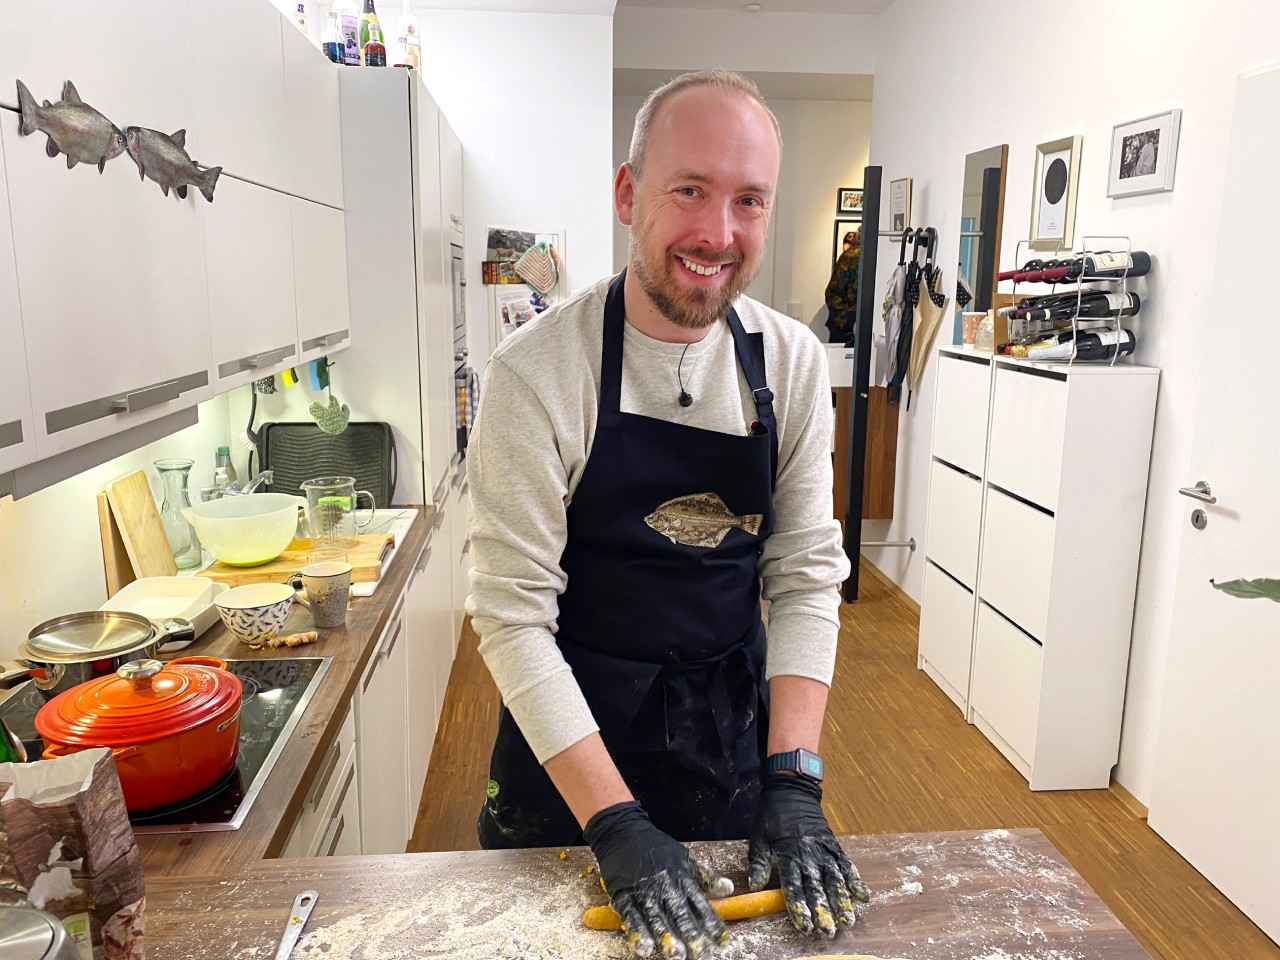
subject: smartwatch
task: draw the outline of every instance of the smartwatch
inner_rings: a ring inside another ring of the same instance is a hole
[[[817,754],[801,748],[789,752],[774,754],[767,757],[765,762],[767,771],[771,772],[780,771],[790,771],[818,783],[822,782],[824,774],[824,766],[822,758]]]

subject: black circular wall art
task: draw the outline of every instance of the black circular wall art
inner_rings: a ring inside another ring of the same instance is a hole
[[[1045,173],[1043,190],[1045,198],[1050,204],[1056,204],[1061,201],[1066,192],[1068,171],[1067,165],[1062,158],[1055,158],[1050,164]]]

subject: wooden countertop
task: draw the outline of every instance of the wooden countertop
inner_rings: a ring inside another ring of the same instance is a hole
[[[436,510],[431,505],[420,510],[376,591],[370,597],[353,599],[344,627],[321,631],[318,641],[299,648],[255,651],[234,639],[219,622],[189,647],[171,656],[205,655],[236,659],[273,659],[301,656],[334,657],[329,668],[240,828],[234,831],[179,834],[150,834],[137,837],[149,888],[159,877],[223,874],[279,854],[330,743],[334,740],[368,659],[430,536]],[[309,611],[296,604],[283,630],[284,634],[314,629]]]
[[[579,921],[583,908],[603,902],[589,849],[573,848],[561,859],[556,849],[444,853],[261,862],[221,876],[147,878],[147,954],[172,960],[268,960],[273,957],[295,896],[306,888],[318,891],[320,897],[293,957],[350,958],[448,957],[452,960],[510,957],[537,960],[625,957],[627,948],[620,935],[586,930]],[[730,944],[716,953],[717,960],[761,960],[855,954],[926,960],[1151,960],[1146,952],[1037,829],[840,838],[875,894],[855,927],[829,942],[801,936],[781,914],[732,924]],[[692,844],[692,852],[731,877],[743,887],[746,847],[743,841]]]

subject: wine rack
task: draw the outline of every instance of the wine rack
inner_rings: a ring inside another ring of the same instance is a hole
[[[1026,296],[1028,286],[1034,290],[1033,296],[1053,295],[1061,288],[1074,287],[1077,307],[1071,318],[1071,332],[1073,340],[1081,330],[1080,304],[1085,294],[1094,289],[1085,285],[1103,283],[1115,285],[1108,289],[1118,294],[1122,302],[1130,291],[1128,269],[1120,277],[1083,275],[1073,280],[1048,284],[1023,282],[1023,292]],[[1081,238],[1080,246],[1071,250],[1068,255],[1069,259],[1083,258],[1091,254],[1107,252],[1133,254],[1131,238],[1124,235],[1086,235]],[[1128,317],[1118,315],[1103,322],[1087,319],[1092,331],[1113,331],[1119,339],[1122,321],[1136,322],[1137,313]],[[1076,359],[1073,352],[1071,358],[1025,361],[1044,364],[1103,363],[1114,366],[1121,353],[1117,344],[1117,349],[1107,361],[1089,361]],[[1015,251],[1015,268],[1024,262],[1024,248],[1030,250],[1030,240],[1018,240]],[[1015,305],[1019,299],[1019,282],[1015,276],[1011,298]],[[1009,324],[1010,341],[1014,340],[1014,324],[1019,322],[1010,317]],[[1059,256],[1063,251],[1054,251],[1050,256]]]

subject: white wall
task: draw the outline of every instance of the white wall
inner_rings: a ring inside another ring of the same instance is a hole
[[[1122,4],[1085,0],[1071,6],[1070,21],[1090,25],[1084,45],[1038,5],[1004,0],[899,0],[880,16],[871,162],[884,166],[884,180],[913,177],[913,223],[938,227],[943,263],[955,263],[965,153],[1004,142],[1010,146],[1001,266],[1013,264],[1015,240],[1028,234],[1035,144],[1077,133],[1084,136],[1076,233],[1129,233],[1136,248],[1152,251],[1157,262],[1148,281],[1137,286],[1143,297],[1137,362],[1162,368],[1118,780],[1144,803],[1149,793],[1184,504],[1175,489],[1196,479],[1186,473],[1198,396],[1201,352],[1220,347],[1231,318],[1214,316],[1209,269],[1215,256],[1227,142],[1237,73],[1280,58],[1280,6],[1269,0],[1242,0],[1218,5],[1137,0]],[[1173,107],[1184,109],[1173,192],[1118,200],[1105,198],[1111,126]],[[900,421],[895,519],[889,524],[866,524],[867,538],[923,537],[935,364],[929,364],[923,385]],[[867,556],[918,600],[923,552],[871,550]],[[1070,53],[1054,66],[1055,85],[1046,87],[1045,50]],[[966,60],[955,53],[966,50],[999,51],[998,56]],[[1230,389],[1228,384],[1208,384],[1205,389]]]
[[[758,13],[717,10],[692,10],[644,7],[618,7],[613,18],[614,59],[618,68],[661,68],[679,71],[719,67],[741,71],[871,74],[878,60],[878,20],[876,16]]]
[[[96,496],[109,483],[139,469],[145,470],[160,504],[160,484],[151,463],[159,458],[184,457],[195,461],[189,484],[193,501],[198,501],[198,489],[211,483],[216,447],[230,442],[226,397],[219,397],[198,406],[200,423],[22,499],[0,498],[0,658],[14,658],[17,645],[34,625],[58,615],[95,609],[105,601],[106,594]]]
[[[472,357],[482,364],[491,350],[487,292],[480,279],[489,226],[564,229],[566,275],[571,293],[610,273],[611,241],[612,18],[605,16],[559,14],[487,13],[431,10],[415,8],[423,27],[423,78],[464,147],[468,333]]]

